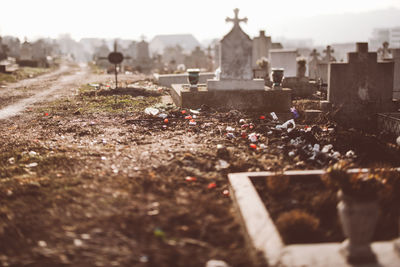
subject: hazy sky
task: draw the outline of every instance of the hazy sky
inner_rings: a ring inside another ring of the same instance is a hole
[[[303,18],[327,14],[355,13],[393,7],[400,8],[400,0],[335,0],[331,1],[319,0],[179,0],[37,0],[0,0],[1,4],[0,23],[0,35],[13,35],[22,38],[26,36],[30,39],[37,37],[56,37],[62,33],[70,33],[72,37],[78,40],[83,37],[121,38],[128,39],[139,39],[142,34],[146,36],[148,40],[158,34],[191,33],[198,39],[220,38],[228,32],[232,25],[225,23],[225,18],[233,16],[233,8],[240,8],[239,17],[245,16],[249,19],[247,24],[242,24],[242,28],[251,36],[257,35],[259,30],[265,29],[268,35],[277,36],[313,38],[312,34],[306,29],[294,32],[289,26]]]

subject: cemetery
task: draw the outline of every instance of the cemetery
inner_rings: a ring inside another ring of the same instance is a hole
[[[356,42],[344,61],[335,59],[335,49],[328,45],[322,52],[315,49],[304,55],[299,49],[285,48],[262,31],[253,39],[240,27],[249,20],[236,10],[224,20],[231,28],[219,41],[216,48],[196,46],[185,54],[180,46],[163,47],[164,55],[151,55],[150,42],[113,40],[113,50],[106,41],[98,40],[91,58],[91,67],[79,65],[66,56],[60,57],[58,63],[44,74],[33,77],[0,81],[0,266],[198,266],[215,267],[238,266],[400,266],[400,106],[398,101],[400,70],[399,49],[389,49],[387,43],[379,50],[372,50],[368,42]],[[33,67],[48,67],[25,39],[15,64]],[[169,38],[158,36],[153,45]]]

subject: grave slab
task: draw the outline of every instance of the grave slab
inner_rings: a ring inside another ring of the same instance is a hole
[[[155,74],[154,76],[158,82],[159,86],[171,87],[172,84],[183,84],[188,83],[188,73],[185,73],[181,74],[161,74],[163,75]],[[208,79],[213,79],[215,75],[213,72],[202,72],[204,73],[200,73],[199,79],[199,83],[206,83]]]
[[[199,84],[198,91],[190,92],[189,85],[179,84],[173,84],[172,86],[171,95],[176,105],[185,108],[199,108],[203,105],[217,109],[224,110],[229,110],[234,109],[238,110],[255,111],[276,112],[285,113],[289,112],[291,105],[291,89],[273,90],[268,87],[264,87],[264,90],[208,90],[206,86]]]
[[[250,254],[253,258],[255,262],[260,259],[254,255],[262,255],[269,266],[280,266],[295,267],[306,266],[321,267],[330,266],[334,267],[339,266],[355,266],[348,263],[339,251],[341,243],[298,244],[292,245],[285,245],[278,231],[253,184],[251,179],[264,179],[269,176],[273,176],[277,174],[273,172],[247,172],[243,173],[234,173],[228,174],[230,184],[231,196],[233,200],[243,227],[248,245],[252,250]],[[356,266],[363,267],[391,267],[400,266],[400,254],[394,250],[394,241],[388,241],[384,242],[373,242],[371,245],[373,251],[377,257],[377,264],[361,264]],[[293,176],[306,176],[315,175],[320,176],[325,174],[325,170],[309,170],[307,171],[285,171],[282,175]],[[369,169],[350,169],[350,173],[367,172]]]

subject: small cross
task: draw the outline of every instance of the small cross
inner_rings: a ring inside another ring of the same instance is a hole
[[[327,54],[325,55],[329,58],[331,58],[331,54],[335,52],[334,51],[329,44],[327,47],[323,52]]]
[[[320,53],[316,51],[318,50],[314,49],[313,49],[312,53],[309,55],[314,59],[318,59],[318,56],[320,56]]]
[[[245,22],[246,24],[248,19],[246,17],[242,19],[239,19],[238,16],[239,9],[237,8],[234,9],[235,17],[233,19],[228,17],[226,18],[226,22],[232,22],[234,23],[234,27],[238,27],[240,22]]]

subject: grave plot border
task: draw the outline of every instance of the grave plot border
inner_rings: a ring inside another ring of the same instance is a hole
[[[284,244],[278,231],[267,210],[250,179],[263,178],[276,175],[274,172],[244,172],[242,173],[232,173],[228,174],[230,185],[231,197],[242,225],[246,237],[247,245],[251,248],[250,254],[254,261],[260,261],[256,256],[261,254],[263,259],[270,266],[338,266],[354,266],[347,263],[345,259],[340,253],[341,243],[298,244],[290,245]],[[394,248],[394,241],[386,241],[382,242],[373,242],[371,246],[377,257],[377,264],[361,265],[356,266],[370,266],[391,267],[400,266],[400,253],[397,253]],[[295,176],[321,175],[325,174],[325,170],[296,170],[294,171],[285,171],[282,175]],[[362,169],[352,169],[348,172],[366,172],[369,170],[364,168]],[[400,172],[400,167],[396,169]]]

